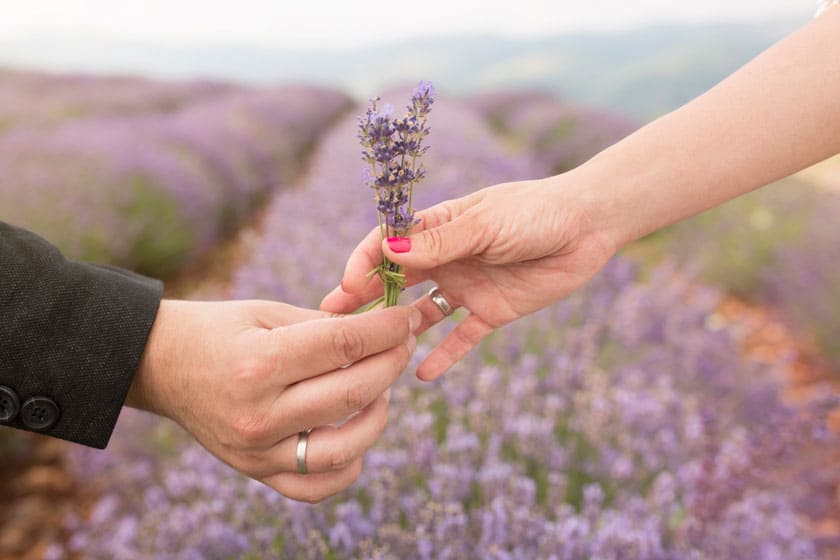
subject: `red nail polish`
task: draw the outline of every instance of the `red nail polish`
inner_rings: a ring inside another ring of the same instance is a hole
[[[405,253],[410,251],[411,247],[411,242],[410,238],[406,237],[388,237],[387,241],[389,248],[395,253]]]

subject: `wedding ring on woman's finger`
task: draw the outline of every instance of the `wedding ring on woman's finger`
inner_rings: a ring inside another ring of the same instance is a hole
[[[306,462],[306,457],[309,435],[312,429],[308,429],[299,433],[296,453],[297,461],[297,473],[304,475],[308,473]]]
[[[453,307],[447,299],[446,299],[437,286],[435,286],[430,290],[428,294],[433,303],[435,304],[444,316],[450,315],[453,311]]]

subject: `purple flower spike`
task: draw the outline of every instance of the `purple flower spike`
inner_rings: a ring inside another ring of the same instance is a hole
[[[434,100],[435,89],[430,82],[422,81],[414,89],[404,117],[393,117],[393,109],[389,104],[380,108],[380,98],[372,99],[365,114],[358,119],[358,137],[363,148],[362,158],[368,165],[364,181],[374,192],[382,238],[407,236],[415,222],[413,205],[413,186],[427,175],[419,160],[429,148],[423,145],[423,140],[429,133],[427,118]],[[404,276],[400,267],[383,258],[383,264],[376,270],[385,284],[385,306],[396,305],[398,296],[404,285]]]

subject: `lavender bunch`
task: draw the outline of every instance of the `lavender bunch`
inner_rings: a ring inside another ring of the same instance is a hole
[[[406,237],[415,223],[413,204],[413,186],[425,177],[425,170],[419,160],[429,147],[423,145],[423,140],[429,133],[427,119],[434,101],[434,88],[430,82],[422,81],[414,89],[405,115],[399,118],[392,117],[392,108],[387,105],[380,108],[380,97],[371,100],[365,115],[358,118],[358,136],[363,147],[363,159],[369,166],[365,171],[365,182],[374,192],[381,235],[383,239],[396,240]],[[384,301],[386,307],[397,305],[399,295],[405,285],[405,276],[401,266],[391,262],[383,255],[383,263],[369,274],[379,274],[384,286],[384,296],[371,305],[373,307]]]

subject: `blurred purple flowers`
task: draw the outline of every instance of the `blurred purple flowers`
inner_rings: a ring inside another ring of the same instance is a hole
[[[95,100],[88,100],[81,118],[67,117],[49,127],[36,112],[29,121],[24,113],[16,117],[18,123],[0,136],[0,218],[33,230],[59,246],[70,257],[116,264],[154,275],[169,275],[210,248],[245,219],[270,192],[295,178],[320,134],[351,105],[347,97],[337,92],[318,88],[291,86],[258,90],[229,87],[223,93],[208,94],[200,83],[191,99],[186,88],[135,80],[133,96],[123,114],[116,109],[118,96],[97,113]],[[150,99],[172,90],[181,94],[177,107],[164,111],[154,105],[140,106],[144,88]],[[60,95],[53,93],[45,76],[29,87],[39,86],[41,101],[47,106],[71,95],[72,89]],[[118,91],[128,97],[128,85]],[[61,86],[67,79],[53,78]]]
[[[80,473],[104,489],[91,520],[71,520],[71,549],[93,559],[176,558],[416,559],[699,560],[726,558],[822,559],[821,541],[809,533],[808,518],[824,515],[831,504],[831,475],[821,462],[838,447],[823,429],[824,402],[799,410],[782,401],[779,377],[782,364],[755,363],[739,355],[737,327],[710,328],[720,296],[666,265],[646,274],[619,257],[588,285],[556,306],[503,329],[436,384],[422,384],[406,376],[392,393],[390,425],[367,458],[361,480],[347,492],[317,507],[288,501],[264,486],[241,477],[201,449],[173,424],[128,410],[107,452],[76,448],[73,459]],[[368,205],[353,188],[347,173],[359,159],[352,137],[355,121],[347,117],[326,135],[312,161],[310,172],[297,188],[277,192],[267,212],[261,237],[254,240],[252,256],[235,277],[234,296],[270,298],[315,306],[340,275],[349,251],[369,227]],[[469,105],[446,99],[436,104],[435,150],[427,156],[435,172],[417,195],[418,207],[462,195],[486,184],[538,176],[548,171],[523,154],[513,154]],[[312,242],[329,222],[336,241],[312,256]],[[446,333],[430,331],[420,343],[420,357]]]
[[[584,107],[561,100],[551,95],[526,91],[502,91],[482,94],[472,98],[471,102],[488,120],[494,128],[509,138],[517,146],[538,159],[554,174],[570,170],[585,162],[597,153],[620,140],[637,129],[639,124],[625,117],[608,111]]]
[[[392,117],[393,109],[388,105],[380,107],[381,100],[377,98],[370,101],[366,114],[358,118],[358,137],[363,148],[363,159],[368,165],[365,171],[365,182],[374,192],[382,239],[407,236],[414,224],[413,187],[425,177],[425,171],[419,159],[430,147],[423,145],[423,140],[429,133],[427,121],[434,99],[435,92],[431,82],[421,81],[412,93],[406,114],[398,118]],[[372,274],[377,272],[385,285],[385,293],[382,299],[374,304],[384,301],[386,307],[395,305],[405,282],[401,267],[383,257],[383,262]]]

